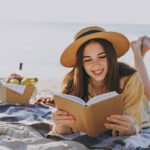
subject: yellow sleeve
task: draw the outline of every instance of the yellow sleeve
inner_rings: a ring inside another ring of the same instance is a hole
[[[142,81],[141,81],[139,76],[138,73],[134,73],[133,75],[129,77],[124,85],[123,91],[122,94],[123,101],[124,115],[126,115],[132,118],[133,119],[136,131],[136,133],[139,133],[141,129],[142,123],[142,113],[143,109],[142,111],[143,101],[143,86]]]

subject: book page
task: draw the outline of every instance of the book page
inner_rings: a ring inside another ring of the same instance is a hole
[[[87,102],[87,105],[90,105],[96,103],[100,101],[103,101],[116,96],[119,95],[116,91],[112,91],[112,92],[102,94],[94,97]]]
[[[86,103],[80,98],[76,96],[65,94],[55,94],[55,95],[66,99],[80,104],[84,106]]]

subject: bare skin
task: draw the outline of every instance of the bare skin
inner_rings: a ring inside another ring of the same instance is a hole
[[[74,123],[75,122],[75,118],[74,120],[73,116],[69,115],[67,112],[59,110],[58,110],[52,113],[52,120],[54,121],[55,125],[55,129],[58,134],[71,134],[71,129],[68,127],[66,126],[70,126],[69,125]]]
[[[104,126],[108,129],[113,129],[119,131],[119,135],[121,136],[132,135],[136,133],[135,126],[134,128],[134,123],[132,119],[133,118],[128,117],[130,116],[120,115],[111,115],[111,116],[106,118],[107,120],[108,121],[113,123],[105,123]]]
[[[148,75],[143,59],[145,55],[148,51],[150,48],[150,38],[145,36],[144,37],[140,37],[137,41],[132,41],[131,43],[131,47],[134,55],[134,59],[135,67],[140,74],[144,87],[144,93],[148,98],[150,101],[150,81]]]
[[[142,45],[141,52],[143,57],[144,57],[146,53],[150,48],[150,37],[144,36],[142,39]]]

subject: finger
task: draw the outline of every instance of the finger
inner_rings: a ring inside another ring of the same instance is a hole
[[[123,132],[128,131],[128,128],[124,126],[122,126],[115,124],[105,123],[104,126],[108,129],[118,130],[119,132]]]
[[[62,126],[65,125],[69,125],[74,123],[76,121],[74,120],[57,120],[56,119],[55,124],[59,125],[58,124]]]
[[[59,116],[61,116],[61,117],[65,115],[66,113],[61,112],[59,111],[55,111],[54,113],[53,111],[51,118],[52,116],[52,120],[57,120],[55,119]]]
[[[129,121],[123,121],[119,119],[112,118],[108,117],[107,120],[117,124],[120,124],[122,126],[129,127]]]
[[[74,120],[73,116],[68,116],[56,115],[55,118],[55,120]]]
[[[118,120],[129,122],[130,121],[128,117],[124,115],[111,115],[110,118],[116,119],[120,119]]]
[[[60,110],[57,110],[56,113],[58,115],[68,115],[68,113],[64,111]]]

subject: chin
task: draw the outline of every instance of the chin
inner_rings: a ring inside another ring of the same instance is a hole
[[[101,78],[92,78],[96,81],[99,82],[104,81],[105,78],[103,77]]]

